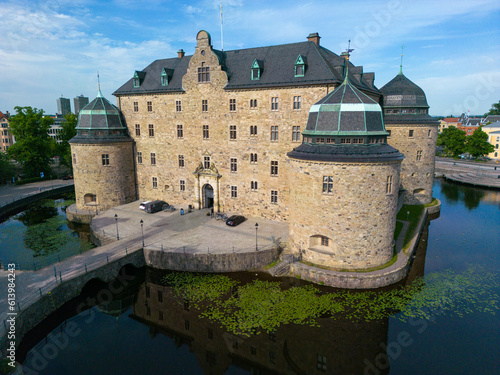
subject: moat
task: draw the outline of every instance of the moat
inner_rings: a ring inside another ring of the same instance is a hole
[[[499,327],[498,308],[500,258],[498,253],[500,214],[500,193],[457,185],[437,180],[434,186],[434,194],[442,203],[441,216],[426,225],[410,273],[401,285],[374,292],[351,292],[318,286],[313,287],[297,278],[272,278],[265,274],[246,273],[228,274],[201,280],[201,285],[191,278],[179,278],[165,272],[128,267],[114,284],[116,293],[105,297],[109,284],[91,282],[84,289],[80,297],[69,302],[26,335],[18,350],[18,359],[29,369],[41,374],[298,374],[451,374],[496,373],[499,367],[498,348]]]

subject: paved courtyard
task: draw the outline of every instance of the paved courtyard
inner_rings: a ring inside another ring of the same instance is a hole
[[[173,212],[158,212],[150,215],[139,209],[140,200],[108,210],[92,219],[92,229],[99,232],[107,237],[116,238],[117,228],[120,240],[141,239],[142,235],[140,221],[143,220],[144,240],[146,248],[178,252],[183,251],[193,253],[197,252],[204,253],[250,252],[255,250],[257,236],[257,244],[259,248],[268,247],[275,241],[288,242],[288,224],[249,216],[246,221],[235,227],[228,226],[221,220],[217,220],[207,215],[209,209],[197,210],[180,216],[180,206]],[[258,230],[254,224],[258,224]]]

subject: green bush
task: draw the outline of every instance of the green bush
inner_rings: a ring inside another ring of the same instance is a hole
[[[15,185],[21,185],[34,182],[44,181],[47,179],[39,177],[35,177],[33,178],[28,178],[17,181],[16,181]]]

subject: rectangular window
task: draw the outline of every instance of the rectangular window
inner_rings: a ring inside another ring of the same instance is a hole
[[[182,107],[181,100],[176,100],[176,112],[180,112],[182,111]]]
[[[250,107],[251,109],[256,108],[257,108],[257,99],[251,99],[250,102]]]
[[[278,126],[271,126],[270,138],[271,142],[277,142],[278,140]]]
[[[278,97],[272,97],[271,100],[271,110],[276,111],[278,110]]]
[[[271,161],[271,176],[277,176],[278,174],[278,161]]]
[[[414,130],[409,130],[409,136],[411,139],[414,135]]]
[[[143,161],[142,156],[142,152],[137,152],[137,162],[138,164],[142,164]]]
[[[328,246],[329,244],[329,239],[327,237],[323,236],[321,236],[321,245],[324,246]]]
[[[150,287],[146,285],[145,290],[146,297],[147,299],[150,298]]]
[[[203,125],[203,139],[209,139],[209,125]]]
[[[159,311],[159,321],[163,321],[164,320],[164,316],[163,311]]]
[[[147,103],[147,110],[148,112],[152,112],[152,103],[153,102],[149,101]]]
[[[253,191],[257,191],[258,187],[258,182],[256,181],[251,181],[251,190]]]
[[[179,138],[183,138],[183,125],[177,125],[177,137]]]
[[[161,302],[159,303],[163,302],[163,296],[162,291],[158,290],[158,302]]]
[[[133,108],[134,112],[138,112],[139,108],[138,107],[138,102],[133,102]]]
[[[154,124],[150,124],[148,125],[149,127],[149,137],[154,137]]]
[[[211,160],[210,162],[210,157],[208,156],[204,156],[204,169],[208,169],[210,168]]]
[[[190,322],[187,320],[185,320],[185,330],[189,331],[190,327]]]
[[[237,158],[231,158],[230,161],[230,168],[231,172],[237,172]]]
[[[212,328],[208,328],[208,338],[209,340],[213,340],[214,336],[214,333]]]
[[[250,163],[257,163],[257,153],[251,153],[250,156]]]
[[[230,99],[229,102],[229,107],[230,111],[236,111],[236,99]]]
[[[236,127],[236,125],[231,125],[230,128],[230,140],[236,140],[237,136]]]
[[[179,155],[178,158],[178,164],[180,168],[181,166],[181,168],[185,166],[184,161],[184,155]]]
[[[271,190],[271,203],[273,204],[277,204],[278,202],[278,191],[274,190]]]
[[[432,132],[429,128],[428,133],[428,138],[431,138],[432,134]]]
[[[158,181],[157,177],[152,177],[152,186],[155,190],[156,189],[158,185]]]
[[[293,109],[296,110],[300,110],[301,108],[301,96],[294,96],[293,105]]]
[[[417,152],[416,159],[417,161],[421,161],[422,157],[422,150],[418,150]]]
[[[257,348],[255,346],[251,346],[250,348],[251,354],[255,356],[256,354],[257,356]]]
[[[292,131],[292,142],[299,142],[300,140],[300,126],[293,126]]]
[[[387,177],[386,190],[386,194],[392,194],[392,189],[393,177],[392,175]]]
[[[151,316],[151,310],[150,306],[147,306],[146,310],[146,314],[147,316]]]
[[[326,356],[319,354],[317,356],[317,370],[324,371],[326,371]]]
[[[72,154],[73,158],[73,164],[76,164],[77,162],[76,154],[74,153]]]
[[[349,138],[341,138],[341,144],[349,144],[351,143],[351,139]]]
[[[323,193],[326,194],[332,194],[333,192],[333,176],[323,176]]]
[[[237,186],[231,186],[231,198],[237,198]]]
[[[186,180],[180,180],[180,185],[179,187],[180,191],[184,191],[186,190],[185,181]]]
[[[102,154],[102,165],[109,165],[109,154]]]
[[[353,144],[362,144],[364,143],[364,139],[362,138],[354,138],[353,140]]]
[[[250,126],[250,136],[257,136],[257,126]]]
[[[140,124],[135,124],[135,134],[136,136],[140,136],[141,135],[140,132],[141,134],[140,129]]]
[[[208,112],[208,100],[202,100],[202,112]]]
[[[150,154],[151,158],[151,165],[156,165],[156,154],[154,153],[152,153]]]
[[[210,80],[210,68],[206,66],[204,62],[202,62],[201,67],[198,68],[198,81],[199,83],[204,82],[209,82]]]

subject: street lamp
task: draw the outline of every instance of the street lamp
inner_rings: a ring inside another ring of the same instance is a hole
[[[116,214],[114,215],[116,226],[116,235],[118,241],[119,239],[118,224],[118,215]]]
[[[144,249],[144,238],[143,225],[143,221],[141,218],[140,222],[141,226],[142,238],[142,246]]]
[[[258,223],[255,224],[256,234],[256,251],[258,251],[258,244],[257,239],[258,227]]]

